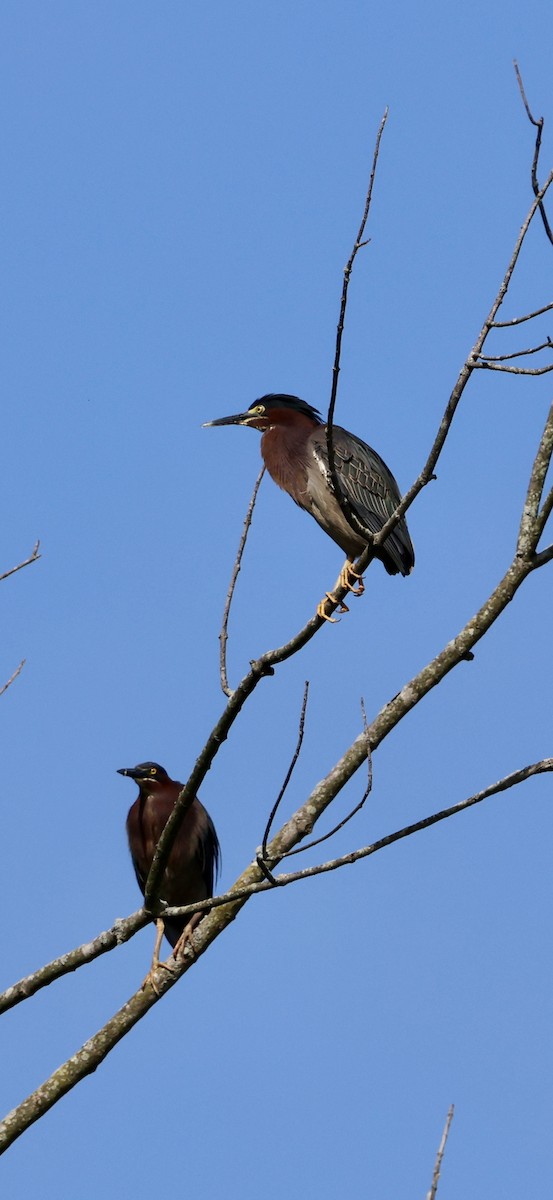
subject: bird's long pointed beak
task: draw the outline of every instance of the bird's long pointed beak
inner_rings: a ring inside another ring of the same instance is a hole
[[[237,425],[244,424],[249,413],[239,413],[241,414],[236,414],[203,423],[202,427],[212,427],[236,424]]]
[[[122,769],[117,769],[117,773],[132,778],[136,778],[138,774],[135,769],[129,768],[120,768]]]

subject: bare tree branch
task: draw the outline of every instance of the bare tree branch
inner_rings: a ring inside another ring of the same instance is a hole
[[[363,240],[371,204],[381,142],[389,112],[387,106],[380,123],[375,143],[372,165],[362,218],[354,245],[344,271],[340,310],[336,338],[330,402],[327,416],[326,441],[329,464],[329,474],[331,487],[338,503],[346,519],[352,528],[364,536],[366,531],[350,503],[342,488],[336,472],[332,432],[340,369],[341,349],[350,280],[357,253],[367,242]]]
[[[512,318],[506,321],[496,321],[492,322],[492,328],[509,328],[533,319],[538,316],[550,311],[553,309],[553,302],[551,302],[546,305],[529,313],[519,317]]]
[[[486,362],[502,362],[523,356],[535,354],[545,349],[553,349],[553,341],[548,337],[547,341],[537,346],[525,349],[509,354],[495,356],[493,355],[487,355],[482,356]]]
[[[537,376],[545,375],[553,370],[553,363],[539,368],[526,368],[504,365],[498,361],[485,358],[473,364],[476,369],[485,369],[518,375]]]
[[[551,493],[546,499],[541,511],[539,509],[546,477],[553,453],[553,403],[550,408],[544,429],[534,461],[522,513],[517,544],[517,553],[530,558],[534,555],[541,535],[550,512],[553,499]]]
[[[137,932],[151,922],[151,916],[142,909],[125,918],[116,920],[111,928],[99,934],[94,939],[59,957],[7,988],[0,996],[0,1014],[4,1013],[54,981],[78,969],[129,940]]]
[[[535,195],[537,196],[540,190],[537,178],[537,172],[544,122],[544,118],[535,119],[532,114],[526,96],[522,79],[517,62],[514,60],[514,67],[522,99],[528,118],[537,130],[531,176],[532,187]],[[553,234],[546,215],[544,205],[540,201],[540,211],[546,234],[553,245]]]
[[[250,670],[233,692],[222,715],[209,736],[179,797],[160,839],[145,888],[145,903],[148,910],[155,914],[160,885],[176,833],[218,751],[245,703],[263,677],[274,674],[275,666],[285,661],[309,642],[326,621],[316,614],[307,623],[301,631],[281,647],[267,652],[251,663]],[[356,562],[361,574],[373,556],[374,547],[381,545],[418,494],[429,481],[448,434],[457,405],[473,368],[476,356],[481,353],[485,339],[507,291],[526,234],[539,205],[539,198],[535,198],[520,232],[501,286],[475,345],[464,365],[452,392],[431,451],[423,470],[389,519]],[[486,612],[493,612],[491,624],[510,601],[523,580],[533,567],[526,563],[523,569],[515,562],[484,608]],[[489,626],[485,625],[472,642],[461,634],[463,649],[459,656],[453,653],[448,671],[465,657]],[[326,612],[333,612],[349,590],[338,580],[333,591],[334,599],[327,602]],[[553,170],[539,196],[544,195],[553,181]],[[356,770],[365,756],[364,752],[356,763]],[[433,687],[443,676],[438,672]],[[500,597],[509,596],[500,603]]]
[[[251,863],[226,895],[199,904],[165,910],[172,915],[183,915],[209,906],[210,910],[194,934],[194,951],[189,950],[185,958],[175,960],[172,955],[156,973],[153,981],[147,981],[107,1023],[38,1088],[0,1123],[0,1154],[4,1152],[23,1132],[87,1075],[93,1073],[113,1048],[137,1022],[188,970],[232,921],[251,894],[272,890],[271,884],[259,878],[260,872],[256,863]],[[544,759],[511,774],[490,787],[464,801],[383,838],[371,845],[318,866],[276,877],[276,884],[283,886],[357,862],[402,839],[431,826],[493,795],[506,790],[537,774],[553,770],[553,759]],[[278,859],[300,837],[302,824],[310,804],[309,799],[279,833],[268,848],[268,857]],[[134,914],[135,921],[145,914]]]
[[[37,540],[30,556],[16,565],[15,567],[9,569],[0,575],[0,582],[1,582],[32,563],[38,560],[41,556],[39,552],[40,542]],[[21,672],[26,660],[23,659],[10,677],[0,689],[0,696],[4,694]]]
[[[486,340],[491,329],[498,326],[495,317],[506,296],[524,241],[540,203],[553,181],[553,170],[532,205],[523,223],[502,282],[473,348],[467,357],[450,396],[431,450],[424,467],[395,510],[376,535],[364,530],[357,518],[352,524],[367,540],[367,550],[356,560],[357,569],[362,575],[374,555],[375,549],[382,545],[418,495],[434,477],[434,471],[449,432],[459,402],[474,369],[486,365],[479,361]],[[336,602],[328,600],[325,609],[326,614],[333,612],[349,590],[338,584],[331,590]],[[518,369],[515,373],[527,373]],[[515,320],[505,324],[515,324]],[[540,370],[534,373],[545,373]],[[530,319],[526,317],[517,320]],[[537,312],[548,311],[543,309]]]
[[[169,959],[90,1040],[0,1124],[0,1153],[86,1075],[94,1071],[116,1044],[197,960],[236,916],[250,896],[349,865],[519,783],[533,775],[553,771],[553,759],[544,759],[504,778],[490,788],[358,850],[305,870],[263,878],[263,864],[251,863],[226,895],[178,909],[167,909],[158,898],[170,850],[182,819],[235,720],[262,678],[273,675],[275,667],[303,648],[325,622],[316,615],[289,642],[260,656],[234,691],[229,690],[225,667],[221,677],[228,702],[199,755],[182,790],[159,843],[146,886],[145,907],[86,945],[60,958],[8,989],[0,999],[0,1011],[13,1006],[56,979],[111,949],[145,925],[157,908],[165,913],[207,912],[181,957]],[[539,509],[553,447],[553,408],[536,454],[521,519],[516,555],[502,578],[480,608],[453,639],[388,702],[365,727],[334,767],[266,847],[266,860],[276,865],[299,845],[362,763],[369,757],[369,784],[362,802],[369,795],[373,752],[398,724],[448,673],[471,655],[472,649],[501,615],[529,574],[553,559],[553,544],[538,552],[537,545],[553,503],[549,494]],[[450,397],[425,467],[390,519],[357,561],[361,571],[421,490],[430,481],[464,389],[475,367],[493,364],[481,361],[484,344],[490,329],[502,325],[495,320],[510,283],[528,228],[546,193],[553,179],[553,171],[542,189],[538,191],[518,237],[506,274],[471,354],[467,358]],[[349,275],[345,269],[329,424],[331,430],[336,395]],[[350,261],[349,273],[362,242],[386,112],[378,135],[364,216]],[[331,611],[335,610],[348,588],[337,588]],[[242,558],[239,550],[238,566],[229,590],[231,599]],[[38,556],[38,544],[30,559],[12,570],[17,570]],[[504,324],[516,324],[530,315]]]
[[[539,513],[539,519],[542,532],[545,527],[547,521],[553,510],[553,487],[552,487],[543,503],[542,507]]]
[[[372,844],[313,867],[275,876],[274,884],[282,887],[350,865],[416,833],[459,813],[536,775],[553,771],[553,759],[546,758],[512,773],[491,786],[460,802],[386,836]],[[110,929],[93,940],[60,957],[6,989],[0,996],[0,1014],[14,1007],[57,979],[77,969],[128,940],[151,921],[150,915],[143,908],[127,917],[118,919]],[[169,917],[186,917],[198,912],[210,912],[215,909],[246,900],[252,895],[271,890],[271,884],[259,878],[259,874],[254,880],[244,884],[242,875],[228,892],[200,902],[178,907],[166,907],[163,912]],[[300,826],[310,799],[295,815],[287,825]],[[294,842],[290,842],[290,849],[284,850],[279,844],[279,860],[291,857]],[[267,851],[270,859],[272,846]]]
[[[241,537],[232,573],[225,604],[221,630],[219,637],[220,643],[220,667],[221,687],[226,696],[230,698],[233,693],[228,684],[226,654],[228,635],[228,624],[233,597],[252,519],[257,496],[265,471],[265,466],[263,466],[256,480],[245,518]]]
[[[364,728],[367,739],[367,752],[368,774],[367,785],[361,798],[352,810],[336,825],[327,833],[319,837],[288,851],[283,857],[287,859],[293,856],[306,851],[330,839],[346,825],[363,807],[372,790],[373,782],[373,769],[371,749],[368,734],[368,728],[364,706],[362,702]]]
[[[39,551],[40,543],[41,542],[37,541],[30,556],[25,560],[19,563],[14,567],[0,574],[0,582],[22,569],[41,558]]]
[[[309,687],[309,681],[305,682],[298,729],[298,737],[294,753],[281,788],[269,816],[264,833],[258,857],[264,864],[267,856],[267,844],[273,822],[281,802],[290,782],[294,770],[300,754],[303,742]]]
[[[26,660],[23,659],[7,681],[0,689],[0,696],[5,693],[10,686],[19,675],[22,670]]]
[[[443,1158],[450,1129],[454,1114],[454,1105],[452,1104],[449,1109],[447,1116],[446,1122],[437,1154],[435,1164],[431,1188],[427,1194],[427,1200],[435,1200],[437,1192]]]
[[[530,537],[526,555],[518,554],[495,590],[479,611],[444,649],[386,705],[312,794],[306,804],[292,817],[268,848],[269,857],[276,861],[306,835],[366,756],[367,738],[373,751],[407,713],[460,662],[490,627],[511,600],[527,575],[536,568],[537,559],[532,557],[532,541]],[[17,1110],[18,1115],[7,1118],[6,1130],[9,1142],[85,1074],[94,1069],[109,1050],[157,999],[146,1002],[144,988],[95,1036],[93,1057],[90,1043],[56,1074],[55,1079]],[[186,801],[190,802],[240,709],[261,678],[272,672],[274,665],[288,657],[312,636],[322,621],[313,617],[304,630],[283,647],[269,652],[253,663],[250,671],[231,697],[226,709],[209,738],[177,803],[177,808],[166,828],[167,833],[179,806],[182,815]],[[200,953],[236,914],[244,899],[237,899],[232,903],[226,900],[224,913],[210,900],[211,911],[201,924],[196,937]],[[161,973],[159,996],[188,968],[187,960]],[[259,882],[259,867],[253,863],[238,881],[237,890]],[[530,219],[530,213],[520,236],[506,278],[508,282]],[[541,446],[538,453],[532,478],[537,481],[542,465]],[[165,865],[161,853],[162,837],[156,858],[160,879]],[[500,300],[493,305],[489,319],[494,319]],[[153,895],[155,879],[152,867],[150,886]],[[322,864],[317,873],[336,868]],[[358,860],[347,855],[341,862]],[[265,881],[260,889],[272,886]],[[306,878],[309,872],[295,876]],[[170,844],[166,838],[166,854]]]
[[[534,564],[535,568],[538,568],[553,560],[553,544],[552,544],[536,554]]]

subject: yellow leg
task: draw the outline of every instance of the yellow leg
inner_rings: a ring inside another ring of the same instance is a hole
[[[337,619],[327,614],[325,610],[328,601],[335,604],[338,603],[337,598],[332,592],[326,592],[324,597],[317,607],[316,613],[320,618],[332,623],[337,623]],[[343,601],[339,601],[339,613],[346,613],[350,611]]]
[[[159,955],[161,944],[164,934],[164,922],[162,918],[157,918],[156,923],[156,939],[150,968],[148,973],[142,984],[143,989],[149,982],[158,996],[160,994],[154,978],[156,971],[161,967],[165,968],[165,964],[160,962]]]
[[[362,575],[354,569],[352,560],[348,558],[340,573],[339,580],[340,586],[346,587],[356,597],[362,596],[365,590]],[[357,588],[355,585],[357,582]]]

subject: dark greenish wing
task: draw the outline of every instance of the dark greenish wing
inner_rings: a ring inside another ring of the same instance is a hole
[[[367,444],[339,426],[333,426],[333,443],[335,459],[335,467],[345,495],[364,527],[372,534],[378,533],[397,506],[401,496],[396,480],[380,456]],[[409,574],[414,565],[414,551],[405,520],[402,518],[382,547],[381,556],[385,567],[391,573]],[[328,473],[329,469],[326,439],[326,427],[322,426],[312,437],[313,448]]]
[[[213,895],[214,887],[214,883],[218,876],[220,870],[221,860],[221,851],[219,841],[212,820],[206,812],[207,822],[206,841],[201,843],[200,848],[201,865],[203,877],[205,881],[208,896]]]

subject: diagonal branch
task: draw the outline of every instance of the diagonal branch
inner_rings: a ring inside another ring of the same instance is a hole
[[[514,60],[514,67],[523,103],[528,117],[532,125],[537,129],[532,167],[531,172],[531,180],[534,193],[537,196],[539,192],[539,185],[537,177],[537,173],[544,123],[544,117],[534,119],[527,100],[522,79],[517,62]],[[553,245],[553,234],[547,218],[543,204],[540,201],[540,211],[546,234]]]
[[[493,328],[509,328],[525,322],[552,310],[553,308],[553,302],[546,305],[520,317],[516,317],[506,321],[495,321],[491,324]]]
[[[553,560],[553,544],[546,547],[535,555],[534,564],[535,568],[539,568]]]
[[[256,864],[251,864],[225,896],[205,901],[211,910],[201,923],[194,937],[194,952],[176,962],[171,956],[156,973],[153,982],[143,985],[108,1022],[21,1104],[10,1112],[0,1124],[0,1154],[4,1152],[17,1138],[85,1077],[95,1071],[113,1048],[163,995],[173,987],[231,922],[252,894],[271,890],[271,884],[259,878],[260,872]],[[533,776],[553,769],[553,759],[546,759],[515,772],[466,800],[385,837],[371,845],[326,863],[294,873],[277,877],[276,882],[282,886],[355,863],[404,838],[429,827],[516,785]],[[302,818],[310,803],[309,799],[306,805],[284,826],[267,850],[271,858],[277,858],[293,846],[301,835]],[[183,914],[190,910],[198,911],[202,906],[193,905],[166,912]]]
[[[129,940],[137,932],[149,924],[151,919],[143,908],[125,919],[118,919],[110,929],[99,934],[94,939],[59,957],[7,988],[0,996],[0,1015],[14,1007],[54,981],[78,969]]]
[[[306,851],[330,839],[355,817],[363,807],[372,790],[373,782],[373,767],[370,743],[367,733],[368,729],[364,705],[362,701],[363,722],[367,742],[367,754],[368,774],[366,787],[361,798],[350,812],[327,833],[309,842],[290,850],[283,856],[287,859],[293,856]]]
[[[285,661],[305,646],[326,622],[322,616],[314,615],[300,632],[281,647],[266,652],[251,663],[250,670],[230,696],[226,708],[210,734],[177,801],[160,839],[145,888],[145,905],[149,910],[155,905],[172,845],[182,821],[217,753],[247,700],[262,679],[273,674],[275,666]],[[472,371],[476,355],[481,353],[485,340],[506,293],[526,235],[539,204],[537,197],[529,210],[520,232],[502,283],[473,349],[462,368],[445,410],[432,448],[422,472],[398,505],[395,511],[357,561],[361,574],[373,556],[373,547],[381,545],[418,494],[431,478],[451,425],[460,398]],[[509,592],[508,603],[525,576],[532,568],[527,564],[524,576],[519,576],[514,564],[498,588]],[[349,589],[338,581],[333,591],[335,599],[327,604],[327,611],[333,612]],[[466,656],[472,645],[468,643],[459,658],[453,657],[449,670]],[[544,195],[553,181],[552,171],[539,196]],[[515,575],[518,581],[510,593]],[[490,622],[503,610],[501,606]],[[357,769],[365,754],[357,762]]]
[[[536,554],[539,521],[551,510],[549,496],[538,512],[550,454],[545,433],[536,457],[527,496],[528,528],[518,536],[524,542],[504,576],[482,607],[451,642],[400,691],[377,715],[300,808],[266,847],[270,861],[277,863],[301,841],[365,759],[381,743],[412,708],[470,653],[472,647],[483,637],[515,595],[528,574],[553,559],[553,545]],[[257,863],[252,863],[226,896],[190,906],[193,911],[210,910],[194,936],[195,951],[176,961],[172,957],[155,976],[155,986],[143,985],[108,1023],[7,1118],[0,1127],[0,1153],[83,1077],[96,1069],[113,1047],[185,972],[229,924],[252,893],[270,890],[272,885],[262,878]],[[313,617],[294,639],[257,659],[230,698],[196,762],[159,845],[147,885],[147,904],[154,904],[174,836],[191,801],[239,712],[261,679],[274,673],[274,668],[304,646],[323,624],[322,618]],[[540,772],[553,770],[552,758],[514,773],[479,795],[388,836],[375,844],[304,871],[277,876],[275,882],[281,886],[358,861],[487,797]],[[504,298],[529,224],[552,180],[553,172],[537,197],[521,231],[509,268],[473,351],[466,362],[453,391],[428,462],[437,445],[436,462],[448,432],[455,409],[490,329],[498,324],[494,319]],[[96,939],[93,955],[79,948],[80,962],[50,964],[50,977],[45,977],[46,968],[21,983],[27,985],[27,995],[110,948]],[[379,536],[378,544],[384,540],[419,490],[432,476],[433,467],[417,489],[417,480]],[[117,924],[129,937],[149,919],[145,910]]]
[[[508,354],[495,356],[491,355],[487,355],[483,356],[486,362],[502,362],[516,358],[531,355],[539,352],[545,349],[553,349],[553,341],[548,337],[547,341],[539,345]]]
[[[550,408],[534,461],[522,513],[517,544],[517,553],[528,557],[534,555],[553,502],[551,491],[545,501],[540,513],[539,509],[546,477],[553,453],[553,403]]]
[[[527,233],[542,200],[553,181],[553,170],[531,206],[523,223],[504,276],[495,298],[474,345],[462,367],[445,409],[433,444],[423,469],[376,536],[364,529],[358,518],[352,519],[345,510],[339,495],[336,494],[346,517],[357,531],[367,539],[367,549],[357,560],[357,569],[362,574],[372,559],[375,548],[382,545],[419,494],[434,477],[434,472],[465,388],[474,369],[487,365],[479,361],[490,330],[498,325],[495,318],[505,298]],[[333,588],[338,602],[346,595],[347,589]],[[331,608],[328,603],[326,612],[334,611],[336,604]],[[547,311],[553,305],[538,311]],[[515,324],[515,320],[505,324]],[[518,320],[530,319],[525,317]]]
[[[553,486],[549,491],[544,501],[541,509],[539,513],[539,519],[542,533],[553,509]]]
[[[265,472],[265,466],[263,466],[257,478],[248,507],[227,594],[223,616],[221,631],[219,636],[220,644],[220,670],[221,686],[224,694],[229,698],[233,695],[228,683],[226,655],[228,636],[228,624],[232,602],[246,544],[259,489]]]
[[[441,1167],[444,1154],[454,1113],[454,1105],[452,1104],[449,1108],[445,1125],[436,1157],[431,1188],[427,1194],[427,1200],[435,1200],[441,1171]]]
[[[18,564],[14,567],[0,574],[0,582],[41,558],[39,551],[40,541],[37,540],[30,556],[26,559]]]
[[[350,257],[344,269],[342,292],[336,338],[330,402],[327,416],[326,441],[329,465],[329,477],[332,490],[346,519],[357,532],[364,533],[364,528],[343,490],[336,472],[332,432],[340,369],[341,351],[350,280],[357,253],[367,243],[363,240],[372,200],[372,195],[378,161],[381,141],[389,112],[387,106],[380,123],[375,143],[372,165],[362,218]]]
[[[500,362],[490,359],[484,358],[473,364],[476,369],[484,369],[493,370],[505,373],[530,376],[541,376],[553,371],[553,364],[546,365],[538,368],[526,368],[514,366],[507,366]]]
[[[305,682],[298,729],[297,743],[283,783],[269,816],[264,833],[260,850],[257,860],[265,863],[267,856],[267,844],[273,822],[281,802],[289,785],[291,778],[300,755],[304,737],[305,721],[309,690],[309,681]]]
[[[463,811],[536,775],[553,772],[553,758],[546,758],[512,773],[489,787],[458,803],[384,837],[371,845],[303,870],[277,875],[273,883],[283,887],[319,874],[323,874],[357,862],[393,844]],[[117,920],[109,930],[99,935],[92,941],[54,960],[33,974],[10,986],[0,997],[0,1014],[19,1004],[49,984],[124,943],[150,922],[150,916],[142,909],[126,918]],[[184,906],[168,906],[163,913],[169,917],[186,917],[198,912],[207,912],[246,900],[251,896],[270,890],[272,885],[260,877],[261,872],[245,883],[243,874],[229,891],[218,896]],[[291,857],[296,840],[303,836],[300,832],[288,837],[290,848],[285,850],[279,843],[279,859]],[[300,828],[311,798],[294,816],[288,826],[293,829]],[[269,856],[273,848],[273,844],[267,848]]]
[[[7,681],[0,688],[0,696],[4,694],[17,677],[18,677],[22,670],[26,660],[23,659]]]

